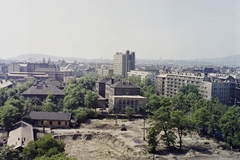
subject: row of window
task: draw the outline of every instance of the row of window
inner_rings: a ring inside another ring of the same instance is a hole
[[[52,121],[49,121],[49,125],[52,125]],[[61,121],[58,121],[58,125],[61,125]],[[43,122],[45,121],[41,121],[42,126],[43,124]],[[67,122],[65,122],[65,125],[67,125]]]

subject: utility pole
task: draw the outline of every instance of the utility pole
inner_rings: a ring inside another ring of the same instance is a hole
[[[143,139],[145,142],[145,125],[146,119],[145,121],[145,116],[142,118],[144,119],[143,126],[144,124],[143,129]]]

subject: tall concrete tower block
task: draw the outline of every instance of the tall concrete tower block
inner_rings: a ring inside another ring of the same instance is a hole
[[[114,56],[114,74],[117,75],[122,75],[125,79],[127,76],[127,72],[129,72],[131,70],[135,70],[135,52],[130,53],[130,52],[128,49],[125,54],[117,52]]]

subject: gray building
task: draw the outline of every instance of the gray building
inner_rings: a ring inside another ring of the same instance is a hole
[[[157,90],[159,94],[168,97],[173,97],[177,93],[179,88],[184,85],[190,84],[198,87],[199,91],[199,92],[203,97],[205,99],[217,98],[224,104],[230,105],[234,105],[235,100],[236,96],[236,83],[234,78],[230,76],[224,77],[218,76],[212,77],[214,76],[208,76],[207,74],[199,73],[194,74],[192,73],[180,73],[178,74],[170,74],[158,75],[156,78],[157,83],[156,84]]]
[[[116,53],[114,56],[114,69],[113,71],[115,75],[122,75],[125,79],[127,76],[127,72],[129,72],[131,70],[135,70],[135,52],[130,53],[127,49],[126,54],[120,53]]]

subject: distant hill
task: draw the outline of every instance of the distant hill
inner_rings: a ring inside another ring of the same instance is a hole
[[[53,61],[63,60],[63,59],[68,61],[75,60],[83,60],[84,62],[84,59],[80,58],[70,57],[66,57],[54,56],[43,54],[24,54],[14,57],[9,58],[6,60],[19,61],[42,61],[44,57],[46,61],[50,58],[52,62]]]
[[[173,63],[176,64],[186,64],[197,65],[195,64],[202,65],[207,65],[226,66],[230,66],[235,67],[240,66],[240,54],[235,54],[237,55],[233,55],[224,57],[216,58],[202,59],[182,60],[164,60],[152,59],[138,58],[137,56],[136,61],[137,63],[141,63],[154,64],[152,63],[159,64]],[[42,61],[44,57],[46,61],[50,58],[52,62],[53,61],[58,61],[60,60],[71,61],[88,62],[96,62],[107,63],[111,63],[114,61],[111,59],[87,59],[75,57],[68,57],[54,56],[43,54],[23,54],[18,56],[6,59],[6,60],[15,61]]]
[[[235,67],[240,66],[240,54],[235,54],[237,55],[232,55],[224,57],[218,58],[205,59],[203,60],[211,63],[211,64],[219,66],[230,66]]]
[[[51,61],[57,61],[61,60],[70,61],[78,61],[82,62],[89,61],[100,61],[100,59],[88,59],[73,57],[68,57],[54,56],[43,54],[24,54],[14,57],[6,59],[6,60],[17,61],[31,61],[29,62],[34,61],[34,62],[38,61],[42,61],[44,57],[47,62],[50,57]],[[101,61],[108,61],[110,60],[101,59]]]

